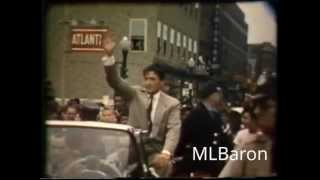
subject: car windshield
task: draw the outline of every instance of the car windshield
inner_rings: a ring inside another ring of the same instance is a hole
[[[47,135],[48,139],[47,148],[47,176],[52,177],[81,178],[106,178],[125,177],[138,166],[137,153],[133,142],[128,133],[124,131],[93,128],[65,127],[60,127],[54,126],[48,128]]]

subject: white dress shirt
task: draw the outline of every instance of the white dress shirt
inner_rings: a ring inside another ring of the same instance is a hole
[[[159,91],[153,95],[153,101],[151,113],[151,121],[154,122],[156,110],[160,96],[160,91]]]

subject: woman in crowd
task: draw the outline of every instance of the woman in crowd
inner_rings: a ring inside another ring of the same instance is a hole
[[[245,109],[242,113],[241,123],[242,123],[243,128],[239,131],[235,137],[234,142],[235,145],[241,145],[249,143],[255,141],[258,135],[262,133],[258,131],[257,132],[256,122],[254,118],[253,120],[253,114],[252,110],[248,109]]]
[[[220,171],[219,177],[224,177],[257,176],[270,176],[275,174],[273,159],[274,145],[274,135],[275,129],[274,127],[276,119],[277,102],[276,97],[276,79],[272,78],[267,81],[264,85],[257,89],[257,95],[254,100],[253,113],[256,124],[257,130],[261,132],[259,136],[252,142],[235,146],[234,150],[244,152],[244,159],[229,160],[221,172]],[[256,152],[262,150],[266,151],[266,158],[258,159],[260,158],[250,159],[249,160],[248,153],[251,150]]]

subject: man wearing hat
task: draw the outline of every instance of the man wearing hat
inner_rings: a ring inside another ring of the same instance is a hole
[[[200,149],[204,147],[210,147],[213,149],[212,156],[214,157],[218,157],[218,151],[214,151],[221,146],[226,147],[231,150],[231,143],[227,136],[223,131],[223,122],[219,110],[222,100],[222,93],[221,89],[215,82],[210,82],[201,87],[200,88],[199,96],[200,102],[190,113],[183,122],[181,130],[181,136],[176,152],[176,156],[182,156],[183,160],[177,165],[176,169],[182,173],[188,175],[193,174],[197,176],[216,177],[224,166],[224,162],[220,161],[215,161],[193,160],[193,147]]]

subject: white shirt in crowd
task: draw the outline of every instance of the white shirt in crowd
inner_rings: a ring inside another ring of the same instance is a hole
[[[243,129],[239,131],[234,139],[234,144],[238,145],[242,145],[255,141],[262,132],[258,131],[260,132],[250,133],[248,128],[244,129]]]

